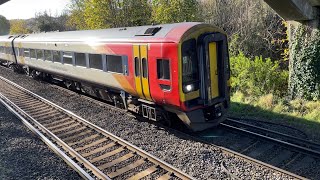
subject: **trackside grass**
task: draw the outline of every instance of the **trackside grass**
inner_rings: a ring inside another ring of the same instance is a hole
[[[309,101],[298,99],[290,101],[275,97],[271,94],[265,95],[257,98],[253,98],[249,96],[245,96],[244,94],[239,92],[235,92],[231,98],[231,108],[229,114],[232,117],[254,119],[266,121],[288,126],[296,128],[306,133],[312,140],[320,142],[320,101]]]

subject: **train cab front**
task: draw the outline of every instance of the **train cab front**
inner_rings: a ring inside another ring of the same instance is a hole
[[[182,111],[176,112],[178,116],[188,127],[194,131],[200,131],[217,125],[224,120],[225,120],[227,111],[230,105],[230,74],[229,59],[227,43],[227,38],[225,34],[217,32],[213,32],[209,33],[203,33],[199,35],[192,36],[181,43],[179,68],[181,72],[180,75],[180,99]]]

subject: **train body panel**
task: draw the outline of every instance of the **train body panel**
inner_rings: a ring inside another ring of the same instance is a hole
[[[95,94],[109,94],[107,99],[111,100],[125,108],[142,114],[149,119],[157,120],[159,115],[165,116],[165,112],[175,113],[190,128],[197,131],[213,126],[224,120],[226,111],[229,105],[229,87],[227,83],[230,77],[226,34],[221,30],[211,25],[200,23],[178,23],[165,25],[147,26],[84,31],[43,33],[17,36],[10,40],[0,36],[0,48],[4,47],[11,43],[16,51],[12,56],[17,59],[16,64],[27,67],[36,72],[42,72],[47,74],[61,77],[65,83],[89,84],[98,87]],[[5,52],[0,55],[7,56]]]
[[[15,58],[13,52],[12,44],[11,44],[14,37],[14,36],[7,35],[5,36],[0,36],[0,59],[7,61],[9,61],[11,63],[15,62]]]

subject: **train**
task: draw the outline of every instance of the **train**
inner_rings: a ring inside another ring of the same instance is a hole
[[[225,119],[230,105],[230,70],[227,35],[223,30],[213,25],[199,22],[185,22],[179,23],[94,30],[54,32],[0,36],[0,55],[1,63],[13,69],[18,72],[22,71],[35,78],[43,78],[49,81],[62,82],[67,88],[87,94],[111,103],[115,106],[139,114],[145,118],[155,121],[170,122],[172,117],[178,117],[191,131],[201,131],[217,125]]]

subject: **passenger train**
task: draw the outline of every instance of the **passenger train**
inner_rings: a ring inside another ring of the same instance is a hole
[[[156,121],[170,121],[171,115],[177,115],[185,125],[194,131],[200,131],[216,125],[225,119],[227,110],[230,105],[230,72],[227,37],[224,31],[210,24],[191,22],[184,23],[118,28],[99,30],[95,30],[60,32],[53,32],[32,34],[0,36],[0,58],[2,63],[7,65],[18,71],[23,70],[33,77],[38,78],[44,78],[48,80],[62,82],[68,88],[82,92],[110,102],[117,106],[139,114],[146,118]]]

